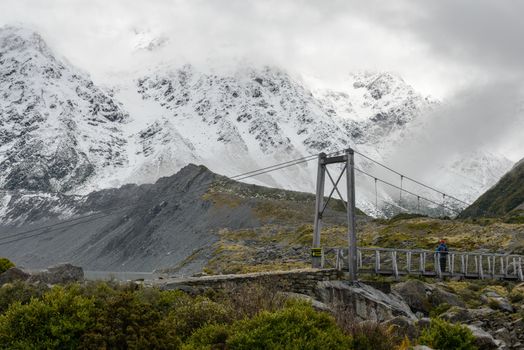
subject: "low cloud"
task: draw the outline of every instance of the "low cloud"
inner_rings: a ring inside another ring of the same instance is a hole
[[[522,112],[518,110],[524,73],[524,41],[520,38],[524,30],[524,22],[520,18],[524,10],[524,3],[520,1],[467,0],[458,2],[453,0],[430,1],[402,0],[393,2],[344,0],[321,1],[305,0],[294,1],[206,0],[185,1],[177,0],[136,1],[130,0],[1,0],[0,5],[0,24],[17,24],[30,27],[41,33],[54,49],[74,64],[92,73],[95,79],[103,80],[110,71],[137,69],[160,62],[192,63],[206,65],[210,61],[229,63],[239,59],[278,65],[295,73],[314,76],[329,82],[335,81],[353,70],[366,69],[397,72],[422,93],[442,98],[444,102],[428,120],[432,123],[425,150],[444,154],[482,147],[502,150],[514,160],[521,156],[522,135],[517,127],[522,121]],[[146,50],[137,50],[140,38],[168,37],[167,42],[153,55]]]

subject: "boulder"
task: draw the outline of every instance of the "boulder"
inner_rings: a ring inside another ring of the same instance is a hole
[[[511,333],[507,328],[503,327],[498,329],[493,332],[493,336],[497,339],[504,341],[505,344],[511,344],[512,342],[513,337]]]
[[[507,312],[511,313],[515,310],[514,309],[513,307],[506,298],[493,291],[488,291],[482,295],[481,298],[482,301],[490,306],[490,307],[498,309]]]
[[[432,308],[441,304],[447,304],[454,306],[464,307],[466,305],[459,298],[458,296],[446,290],[441,286],[428,284],[417,280],[409,280],[398,284],[392,287],[406,302],[410,307],[413,312],[421,312],[427,316]]]
[[[347,282],[339,281],[323,281],[317,283],[316,293],[318,300],[328,305],[332,305],[335,309],[342,304],[345,309],[351,311],[358,320],[363,320],[381,322],[391,319],[397,316],[404,316],[413,320],[417,320],[415,316],[411,311],[408,305],[400,298],[392,294],[386,294],[370,286],[363,283],[348,284]]]
[[[458,296],[438,286],[434,288],[428,288],[430,291],[429,297],[431,305],[436,306],[444,303],[452,306],[465,307],[465,303],[460,300]]]
[[[413,347],[412,346],[412,350],[433,350],[433,349],[425,345],[417,345]]]
[[[393,286],[393,290],[397,292],[405,301],[409,306],[413,312],[421,312],[426,315],[429,314],[431,307],[428,296],[430,292],[427,288],[425,283],[417,280],[408,280],[408,281],[397,284]]]
[[[492,317],[493,313],[495,313],[495,311],[488,307],[482,307],[484,308],[474,309],[468,309],[468,311],[471,315],[473,320],[474,319],[480,319],[480,318],[484,319]]]
[[[443,319],[450,322],[455,323],[464,323],[469,321],[472,320],[472,316],[469,310],[457,306],[454,306],[439,316]]]
[[[466,325],[472,332],[475,339],[475,345],[481,350],[497,349],[501,343],[495,340],[492,335],[491,335],[482,329],[476,326],[470,325]]]
[[[334,310],[327,305],[317,300],[316,300],[310,296],[304,294],[289,292],[282,292],[281,294],[287,299],[291,299],[307,301],[307,302],[311,303],[312,307],[319,311],[323,311],[333,313]]]
[[[66,264],[61,264],[50,267],[46,270],[39,272],[35,273],[30,277],[28,281],[33,283],[37,282],[48,284],[63,284],[73,282],[82,282],[84,279],[84,273],[82,268],[68,263],[64,263]]]
[[[5,271],[4,273],[0,274],[0,285],[2,285],[6,283],[11,283],[17,281],[25,281],[29,279],[30,275],[30,274],[16,267],[11,267],[11,268]]]

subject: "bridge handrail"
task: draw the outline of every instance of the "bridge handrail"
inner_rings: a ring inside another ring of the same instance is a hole
[[[486,277],[495,278],[509,278],[524,281],[523,255],[504,253],[499,253],[459,251],[450,251],[445,255],[439,255],[437,251],[422,249],[407,249],[372,247],[358,247],[357,254],[357,265],[359,271],[370,271],[376,274],[393,274],[396,278],[401,274],[409,274],[430,275],[439,277],[450,276],[476,277],[482,279]],[[341,271],[348,256],[348,247],[326,247],[322,249],[321,267],[330,265]],[[364,262],[368,267],[371,263],[372,269],[363,270]],[[392,266],[386,270],[383,266],[388,264]],[[336,254],[333,262],[331,253]]]
[[[435,250],[421,249],[414,249],[394,248],[372,247],[358,247],[357,249],[361,251],[372,251],[391,252],[393,251],[403,253],[428,253],[432,254],[437,252]],[[478,251],[469,251],[449,250],[448,253],[458,255],[477,255],[503,257],[524,257],[524,255],[515,254],[507,253],[494,253]],[[348,250],[348,247],[324,247],[323,250],[326,251],[333,251],[341,249]]]

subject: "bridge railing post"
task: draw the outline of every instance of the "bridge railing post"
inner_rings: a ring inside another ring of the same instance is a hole
[[[518,273],[519,281],[524,281],[524,274],[522,270],[522,257],[519,257],[519,267],[518,271],[519,271]]]
[[[392,266],[393,272],[394,275],[397,280],[399,276],[399,274],[397,260],[397,252],[395,251],[391,251]]]
[[[339,248],[336,248],[335,253],[336,253],[335,260],[335,267],[338,271],[339,269],[339,265],[340,261],[339,256]]]
[[[379,250],[375,250],[375,273],[378,275],[380,271],[381,267],[380,255],[380,251]]]
[[[479,269],[478,274],[480,279],[484,279],[483,263],[482,254],[480,254],[478,255],[479,261],[478,267]]]
[[[440,261],[439,253],[434,253],[434,262],[436,275],[440,278],[442,278],[442,272],[441,268]]]

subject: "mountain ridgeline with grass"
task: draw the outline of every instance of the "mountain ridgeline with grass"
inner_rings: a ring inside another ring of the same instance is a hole
[[[467,208],[460,214],[460,218],[497,217],[506,217],[509,219],[524,222],[524,158],[514,165],[514,167],[499,180],[498,183],[478,198],[472,205]]]

